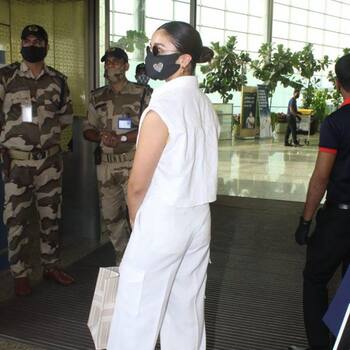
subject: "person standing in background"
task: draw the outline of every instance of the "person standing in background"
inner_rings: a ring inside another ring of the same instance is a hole
[[[320,134],[319,150],[314,171],[310,180],[304,211],[295,234],[296,242],[301,245],[307,244],[306,262],[303,275],[304,280],[303,289],[303,302],[305,326],[310,350],[331,350],[329,332],[322,319],[328,308],[328,293],[327,286],[337,269],[342,263],[348,264],[350,257],[350,54],[340,57],[335,66],[337,88],[343,96],[344,101],[340,108],[327,117],[322,124]],[[309,239],[309,232],[312,219],[317,209],[316,226],[313,234]],[[327,192],[324,206],[318,209],[325,192]],[[302,350],[302,348],[291,346],[289,350]]]
[[[62,285],[69,285],[75,280],[60,269],[59,252],[59,220],[61,215],[62,177],[63,168],[60,144],[61,130],[72,124],[73,112],[66,77],[56,70],[46,65],[44,61],[48,51],[48,35],[43,27],[34,24],[24,27],[21,37],[21,53],[24,61],[0,68],[0,122],[1,128],[0,143],[3,167],[2,172],[5,193],[4,214],[4,222],[8,229],[8,247],[10,268],[15,280],[15,293],[20,296],[31,294],[31,288],[28,277],[30,266],[26,260],[26,248],[29,242],[29,223],[32,217],[32,203],[34,202],[39,218],[41,258],[44,270],[44,277],[53,280]]]
[[[287,127],[285,135],[284,145],[287,146],[292,146],[292,145],[289,141],[290,134],[292,134],[292,138],[294,146],[301,146],[298,141],[297,138],[297,127],[296,120],[301,120],[301,118],[298,112],[297,104],[297,100],[300,96],[300,91],[299,89],[295,89],[293,95],[293,97],[289,100],[287,114]]]
[[[116,255],[116,264],[119,265],[130,236],[130,228],[127,217],[126,193],[127,183],[135,152],[135,146],[138,130],[139,120],[143,109],[147,107],[150,99],[150,95],[145,87],[128,81],[125,74],[129,68],[128,57],[125,51],[118,47],[108,49],[101,59],[105,66],[105,74],[108,84],[91,92],[87,119],[84,124],[84,136],[88,141],[95,142],[99,145],[95,154],[101,213],[106,226],[108,235],[114,247]]]

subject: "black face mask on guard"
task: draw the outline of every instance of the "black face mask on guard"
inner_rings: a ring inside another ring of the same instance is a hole
[[[35,63],[38,62],[43,61],[46,56],[47,52],[45,47],[27,46],[29,47],[23,47],[21,48],[21,52],[23,59],[31,63]]]
[[[177,72],[181,65],[175,63],[178,58],[181,54],[180,53],[176,53],[165,55],[154,55],[151,51],[149,47],[147,47],[147,53],[146,57],[145,62],[146,73],[148,77],[155,80],[159,79],[160,80],[164,80],[168,78],[172,75]]]

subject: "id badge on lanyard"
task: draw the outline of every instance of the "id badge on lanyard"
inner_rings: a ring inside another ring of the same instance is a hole
[[[22,122],[31,123],[33,123],[33,110],[31,102],[27,101],[29,102],[23,102],[21,103],[22,117]]]
[[[117,119],[117,128],[121,130],[128,130],[132,129],[132,120],[130,116],[126,114],[121,114],[123,115],[119,115]]]

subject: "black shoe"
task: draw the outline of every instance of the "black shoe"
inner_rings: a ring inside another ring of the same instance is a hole
[[[297,143],[293,145],[295,146],[293,147],[303,147],[303,145],[299,143]]]
[[[292,144],[288,143],[285,143],[284,146],[291,147],[292,147]]]

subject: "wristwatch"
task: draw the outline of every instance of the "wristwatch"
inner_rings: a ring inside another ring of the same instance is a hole
[[[126,135],[122,135],[120,138],[120,140],[123,144],[124,143],[128,141],[128,137]]]

